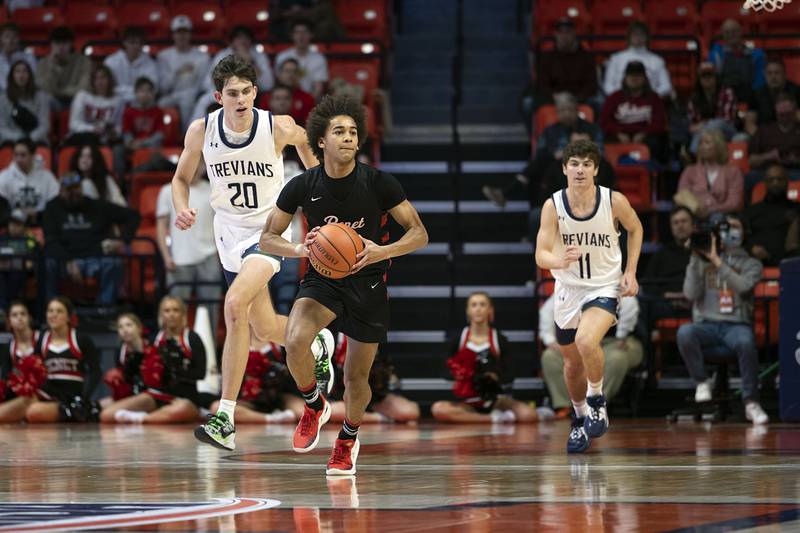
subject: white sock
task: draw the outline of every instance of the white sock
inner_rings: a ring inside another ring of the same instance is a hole
[[[595,383],[588,381],[587,396],[591,397],[595,396],[602,395],[603,379],[601,378],[599,382]]]
[[[296,419],[295,414],[291,410],[285,409],[287,410],[277,410],[265,415],[266,422],[271,423],[277,423],[294,422]]]
[[[584,401],[578,402],[573,401],[571,402],[578,418],[588,416],[589,412],[588,406],[585,400]]]
[[[217,414],[225,413],[232,424],[234,423],[234,414],[236,403],[236,401],[221,399],[218,409]]]
[[[143,411],[134,411],[122,409],[115,413],[115,419],[117,422],[138,423],[142,423],[144,419],[148,413]]]

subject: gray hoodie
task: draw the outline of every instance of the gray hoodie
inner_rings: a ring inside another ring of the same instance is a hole
[[[722,263],[718,270],[711,263],[692,254],[686,273],[683,286],[683,293],[693,305],[693,322],[703,321],[746,323],[752,323],[753,319],[754,293],[753,289],[761,278],[763,267],[760,261],[749,256],[743,248],[739,247],[723,251],[720,256]],[[726,288],[733,292],[733,313],[720,313],[720,288]]]

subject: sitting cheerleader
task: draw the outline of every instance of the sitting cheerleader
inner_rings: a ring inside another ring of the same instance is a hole
[[[38,390],[47,379],[47,371],[40,355],[36,351],[39,335],[32,327],[31,315],[26,305],[21,302],[12,302],[7,314],[9,330],[12,336],[10,343],[0,345],[0,423],[12,423],[24,420],[27,409],[36,399]]]
[[[117,330],[120,341],[120,346],[116,362],[116,366],[107,371],[102,380],[112,391],[111,401],[115,402],[142,393],[145,388],[141,376],[140,367],[144,357],[144,350],[146,342],[143,336],[143,326],[138,316],[132,313],[122,313],[117,320]]]

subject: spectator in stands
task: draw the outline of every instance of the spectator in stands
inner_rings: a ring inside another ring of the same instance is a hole
[[[81,283],[87,277],[99,277],[98,305],[108,307],[115,304],[122,277],[122,264],[115,255],[124,252],[125,246],[135,235],[140,219],[139,213],[135,210],[118,206],[102,200],[95,200],[84,196],[81,186],[82,180],[78,174],[69,174],[61,178],[61,194],[48,203],[44,213],[43,224],[46,243],[46,292],[48,299],[57,293],[58,280],[67,274],[73,281]],[[121,238],[112,238],[112,228],[116,224],[120,229]]]
[[[618,321],[615,327],[610,330],[602,342],[601,347],[605,355],[605,362],[603,380],[603,393],[607,400],[611,400],[619,391],[629,371],[638,367],[641,363],[644,353],[642,343],[633,335],[639,314],[639,305],[636,297],[622,297],[619,302]],[[541,357],[542,374],[550,395],[551,405],[560,419],[569,417],[571,410],[571,403],[564,376],[564,360],[556,342],[554,315],[554,297],[552,294],[539,310],[539,337],[545,347]]]
[[[781,94],[787,94],[794,98],[795,102],[800,106],[800,87],[787,79],[785,65],[780,59],[772,59],[767,62],[765,69],[765,85],[754,93],[753,97],[749,103],[749,107],[745,119],[745,129],[751,136],[755,134],[757,127],[776,121],[775,106],[777,97]]]
[[[35,401],[26,409],[26,419],[28,423],[82,422],[98,422],[100,409],[98,404],[90,399],[100,380],[100,357],[92,338],[72,326],[75,316],[74,306],[67,298],[59,296],[49,299],[46,313],[47,329],[39,336],[35,352],[41,355],[47,371],[47,380],[39,390],[40,400]]]
[[[26,409],[36,400],[36,390],[31,386],[27,386],[31,380],[25,378],[33,374],[30,370],[32,361],[27,359],[33,357],[41,360],[41,356],[36,352],[39,334],[33,327],[33,321],[28,307],[22,301],[15,301],[3,309],[8,309],[8,320],[6,325],[11,337],[0,345],[0,379],[7,385],[6,392],[0,403],[0,423],[14,423],[24,421]]]
[[[282,85],[276,85],[270,93],[270,96],[267,109],[268,109],[275,115],[290,115],[293,108],[292,92],[290,88]]]
[[[639,61],[632,61],[626,66],[622,89],[609,95],[604,104],[600,120],[600,125],[606,137],[606,143],[641,143],[649,145],[652,160],[665,161],[666,133],[666,114],[663,102],[659,96],[651,89],[644,64]]]
[[[451,341],[447,365],[454,384],[453,390],[456,401],[436,401],[430,409],[436,421],[462,423],[485,423],[489,422],[512,423],[533,422],[537,420],[537,412],[527,404],[512,398],[510,393],[513,377],[510,373],[512,356],[510,346],[505,336],[493,326],[494,318],[494,307],[489,294],[478,292],[470,295],[467,301],[467,315],[468,325]]]
[[[291,36],[294,46],[283,51],[277,55],[275,62],[278,69],[284,60],[291,58],[299,62],[300,70],[299,84],[303,90],[310,93],[318,100],[323,93],[328,77],[328,68],[327,61],[324,55],[310,48],[313,34],[310,22],[302,20],[295,20],[291,26]]]
[[[30,66],[32,70],[36,69],[37,63],[36,58],[30,53],[21,48],[20,43],[20,31],[18,26],[13,23],[7,23],[0,26],[0,90],[5,90],[7,82],[9,71],[12,65],[18,61],[25,61]]]
[[[105,64],[97,67],[91,77],[90,90],[80,90],[72,101],[69,122],[69,136],[64,143],[70,145],[95,144],[113,144],[119,141],[123,104],[122,99],[114,93],[115,80],[111,71]]]
[[[565,92],[574,95],[578,102],[587,103],[598,94],[598,88],[595,61],[592,55],[581,46],[576,35],[574,22],[568,16],[557,20],[555,27],[555,50],[538,52],[536,60],[535,85],[527,88],[522,98],[522,105],[526,127],[531,131],[532,118],[536,110],[543,105],[553,102],[554,95]]]
[[[215,90],[211,73],[214,67],[227,55],[235,54],[252,64],[256,70],[257,78],[257,86],[259,91],[269,91],[274,84],[274,77],[267,56],[254,46],[255,39],[251,30],[244,26],[237,26],[232,29],[229,35],[229,46],[216,54],[209,65],[209,69],[204,78],[205,88],[211,94]]]
[[[18,61],[13,64],[8,76],[6,90],[0,94],[0,143],[9,144],[23,138],[29,138],[35,142],[42,145],[48,144],[48,135],[50,127],[50,108],[48,95],[37,89],[31,67],[24,61]]]
[[[291,91],[291,108],[288,114],[300,125],[304,126],[310,112],[316,104],[314,96],[300,88],[299,83],[299,75],[300,67],[298,61],[292,58],[287,58],[277,68],[277,85],[282,85],[288,87]],[[258,107],[262,109],[270,109],[271,93],[262,93],[259,97]]]
[[[683,281],[690,258],[689,239],[695,226],[693,213],[684,205],[675,205],[669,215],[671,238],[668,242],[661,243],[661,247],[649,258],[643,277],[640,282],[639,302],[640,306],[639,332],[641,337],[649,344],[649,336],[658,320],[671,317],[690,317],[690,306],[683,293]]]
[[[669,72],[662,57],[648,49],[650,36],[648,27],[644,23],[637,21],[628,26],[627,39],[628,48],[611,55],[606,66],[603,89],[606,95],[611,95],[623,88],[623,79],[627,73],[627,65],[634,61],[640,62],[644,65],[647,77],[654,92],[663,98],[669,98],[673,91]]]
[[[296,19],[310,20],[314,28],[317,39],[324,42],[345,38],[345,33],[335,9],[330,0],[271,0],[269,9],[270,33],[279,41],[287,41],[290,37],[292,24]]]
[[[798,243],[790,240],[789,227],[800,218],[800,205],[787,199],[788,177],[783,167],[779,164],[773,163],[768,166],[764,180],[766,187],[766,195],[763,200],[746,208],[742,214],[743,222],[749,233],[747,248],[751,255],[759,260],[766,266],[777,266],[783,258],[796,252]]]
[[[19,298],[25,287],[27,278],[35,272],[32,255],[37,246],[36,238],[27,231],[27,217],[21,209],[15,209],[10,214],[5,233],[0,233],[0,247],[3,251],[3,255],[14,255],[14,259],[6,259],[0,260],[0,309],[6,309],[11,302]]]
[[[700,403],[712,400],[712,385],[707,379],[703,354],[712,348],[723,346],[733,352],[738,359],[742,383],[742,395],[747,419],[756,424],[766,424],[769,418],[758,402],[758,356],[753,328],[754,287],[761,278],[763,267],[757,259],[750,257],[741,246],[744,240],[744,227],[737,216],[727,215],[727,226],[719,229],[719,239],[712,233],[710,250],[693,248],[683,285],[683,292],[693,305],[693,323],[681,325],[677,333],[678,348],[690,375],[697,385],[695,393],[695,402]]]
[[[15,143],[13,148],[14,158],[11,164],[0,173],[0,195],[6,199],[12,209],[20,209],[26,214],[29,223],[38,225],[40,216],[48,202],[59,195],[59,185],[53,174],[43,166],[42,162],[36,155],[36,145],[31,139],[20,139]]]
[[[778,163],[782,164],[792,180],[800,179],[800,121],[797,117],[797,104],[795,98],[788,94],[782,93],[776,97],[775,109],[776,121],[760,126],[750,142],[749,149],[750,156],[749,161],[752,171],[748,174],[746,183],[748,191],[759,181],[763,178],[766,167],[771,163]]]
[[[106,58],[104,64],[109,67],[113,74],[116,84],[115,91],[125,102],[130,101],[134,99],[135,84],[138,79],[144,77],[150,79],[154,87],[158,88],[159,80],[159,73],[157,64],[143,49],[145,38],[145,31],[139,27],[132,26],[126,28],[122,35],[122,48]]]
[[[678,192],[675,196],[676,203],[687,206],[698,219],[705,219],[714,214],[724,214],[738,211],[744,206],[744,179],[738,166],[728,164],[728,147],[723,135],[719,130],[707,129],[701,133],[697,151],[698,162],[685,168],[681,175],[678,186]]]
[[[124,207],[128,204],[115,180],[110,174],[105,159],[98,146],[86,144],[79,147],[73,154],[70,160],[69,171],[81,177],[81,189],[85,197],[97,200],[103,200]]]
[[[208,54],[191,45],[191,38],[192,22],[187,15],[179,15],[173,18],[170,25],[174,46],[163,50],[157,56],[159,75],[160,88],[162,95],[158,102],[159,107],[178,107],[181,119],[182,131],[186,130],[191,121],[192,110],[204,81],[201,77],[208,72],[210,59]]]
[[[123,142],[114,146],[114,171],[117,176],[125,176],[127,172],[127,160],[130,155],[137,150],[146,148],[157,149],[161,147],[164,139],[164,111],[155,105],[155,87],[149,78],[141,77],[135,82],[135,100],[124,109],[122,123],[122,138]]]
[[[197,209],[196,222],[189,230],[181,231],[175,227],[176,214],[173,208],[171,183],[164,184],[158,196],[156,214],[157,243],[167,272],[167,284],[169,292],[188,302],[192,292],[210,311],[211,324],[215,327],[218,322],[219,302],[221,295],[221,286],[222,272],[214,241],[213,218],[214,213],[211,207],[211,186],[205,175],[205,164],[200,164],[196,172],[190,188],[191,205]]]
[[[199,335],[188,327],[188,317],[185,303],[177,297],[165,296],[159,304],[159,323],[161,327],[149,345],[145,346],[143,359],[140,369],[146,391],[120,400],[103,409],[99,419],[105,423],[151,423],[155,424],[189,422],[195,421],[198,416],[198,400],[197,381],[203,379],[206,373],[206,353],[204,345]]]
[[[63,25],[53,29],[50,35],[50,54],[39,61],[36,68],[36,77],[39,87],[51,96],[51,106],[54,111],[61,111],[68,110],[72,100],[80,89],[88,86],[90,78],[92,66],[91,60],[83,54],[78,53],[73,49],[74,37],[72,30]]]
[[[733,19],[728,19],[721,25],[722,42],[714,43],[710,50],[708,59],[716,66],[717,71],[720,75],[721,86],[732,88],[738,100],[742,102],[749,102],[753,92],[763,87],[765,83],[765,55],[763,50],[759,48],[748,48],[742,38],[742,29],[739,23]]]
[[[731,88],[720,86],[719,77],[713,64],[709,62],[702,62],[698,69],[698,76],[695,86],[688,103],[689,131],[692,135],[690,150],[693,154],[697,152],[700,135],[705,129],[715,129],[721,131],[727,140],[731,140],[736,134],[735,122],[737,111],[737,99]]]

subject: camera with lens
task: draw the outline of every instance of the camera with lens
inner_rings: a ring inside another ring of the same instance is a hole
[[[476,354],[476,367],[473,379],[474,386],[483,401],[487,403],[493,403],[496,399],[503,391],[500,381],[500,367],[498,358],[493,355],[488,348]]]
[[[729,225],[727,221],[723,219],[717,223],[713,224],[706,222],[700,224],[691,235],[690,240],[690,246],[693,251],[701,252],[707,254],[711,252],[712,236],[716,237],[717,249],[719,250],[720,237],[722,233],[727,232]]]

